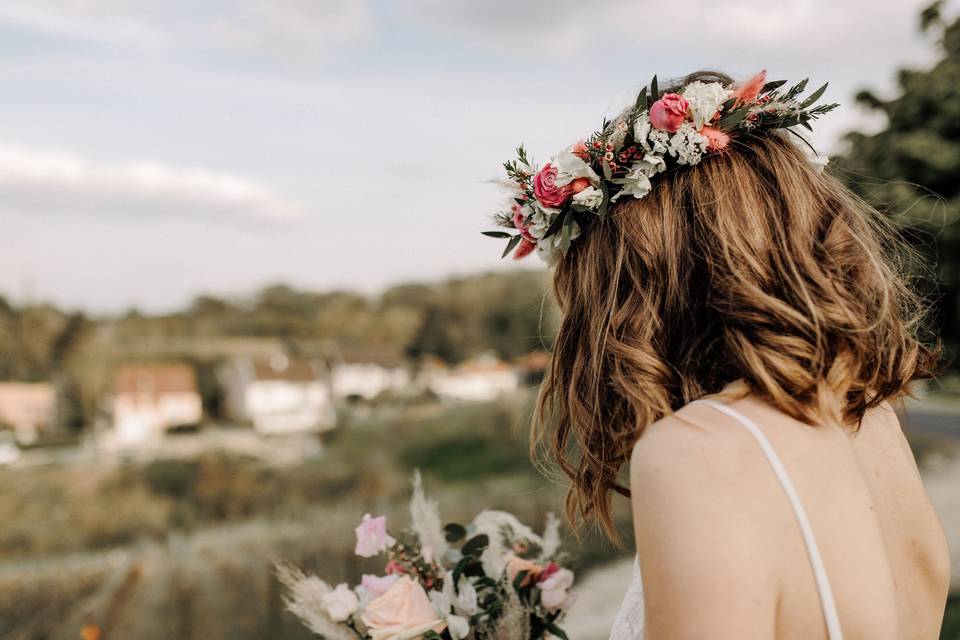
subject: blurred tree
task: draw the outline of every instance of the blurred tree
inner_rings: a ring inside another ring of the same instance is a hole
[[[906,227],[905,236],[936,269],[934,274],[919,274],[921,290],[930,295],[934,306],[932,318],[943,341],[948,365],[957,366],[957,357],[960,352],[960,196],[960,18],[948,23],[942,16],[943,2],[935,2],[920,14],[920,27],[926,33],[935,34],[942,58],[928,70],[902,69],[898,75],[898,95],[885,100],[868,91],[862,91],[856,96],[857,103],[886,116],[886,127],[876,134],[848,133],[849,150],[837,163],[837,167],[852,189],[864,199]]]

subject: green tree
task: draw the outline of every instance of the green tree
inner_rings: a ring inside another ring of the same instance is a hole
[[[960,18],[949,23],[943,19],[941,1],[926,8],[920,16],[921,31],[935,36],[942,58],[928,70],[901,69],[898,74],[898,95],[885,101],[866,89],[857,95],[857,103],[885,115],[886,127],[876,134],[852,133],[847,136],[850,146],[848,153],[837,162],[839,170],[857,194],[907,228],[905,236],[935,268],[934,273],[921,276],[920,287],[930,295],[935,326],[943,341],[948,364],[956,367],[960,348],[960,194]]]

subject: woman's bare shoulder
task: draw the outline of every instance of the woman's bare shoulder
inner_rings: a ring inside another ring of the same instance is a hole
[[[762,631],[774,624],[768,613],[775,611],[776,580],[771,559],[775,554],[757,521],[769,516],[753,506],[766,502],[756,498],[759,484],[749,469],[755,464],[757,455],[747,456],[738,430],[727,429],[702,406],[685,408],[649,426],[634,447],[631,460],[631,487],[637,550],[643,570],[650,631],[658,637],[762,638]],[[734,576],[730,573],[730,566],[738,567]],[[698,611],[698,616],[689,616],[690,609]]]

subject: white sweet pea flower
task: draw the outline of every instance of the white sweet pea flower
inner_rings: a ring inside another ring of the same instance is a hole
[[[724,102],[730,98],[732,92],[724,87],[719,83],[705,83],[696,81],[686,86],[682,92],[683,97],[687,100],[694,128],[698,130],[713,119]]]
[[[448,629],[453,640],[463,640],[470,634],[470,628],[468,619],[457,615],[448,615],[446,619]]]
[[[586,207],[592,210],[599,208],[603,201],[603,193],[598,189],[591,186],[574,195],[572,199],[573,203]]]
[[[557,174],[555,184],[559,187],[565,186],[575,179],[583,177],[589,179],[591,184],[595,187],[599,186],[600,182],[600,178],[591,167],[569,149],[560,153],[550,163],[557,168]]]
[[[621,197],[627,195],[632,195],[635,199],[640,199],[647,195],[651,188],[650,178],[639,163],[635,163],[625,177],[617,181],[623,184],[623,188],[618,193],[611,197],[611,202],[615,202]]]

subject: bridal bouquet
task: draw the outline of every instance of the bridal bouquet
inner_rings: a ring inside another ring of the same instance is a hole
[[[417,473],[410,505],[410,530],[395,538],[388,533],[385,516],[373,517],[366,513],[356,529],[356,555],[366,558],[382,555],[385,559],[383,575],[364,575],[360,584],[351,589],[346,583],[332,587],[316,576],[309,576],[287,564],[278,564],[278,576],[287,589],[284,600],[287,608],[311,630],[325,640],[415,640],[524,640],[568,637],[558,625],[574,599],[570,592],[574,577],[559,553],[559,521],[551,513],[541,536],[507,512],[484,510],[467,526],[453,523],[442,526],[436,502],[426,499]]]

